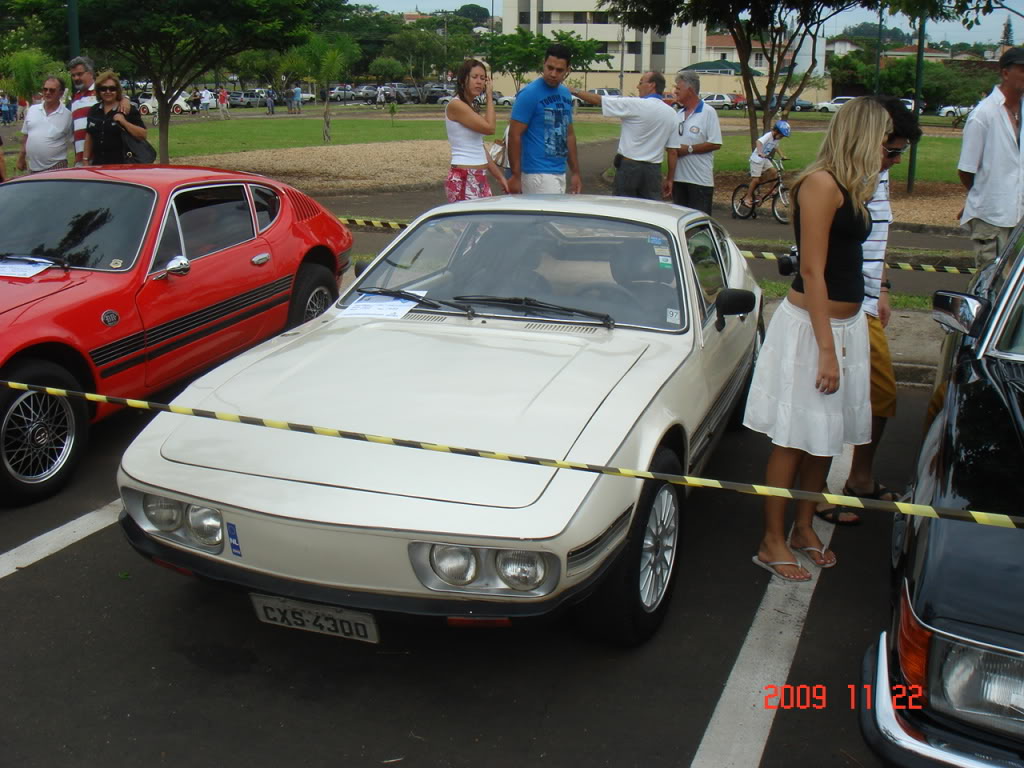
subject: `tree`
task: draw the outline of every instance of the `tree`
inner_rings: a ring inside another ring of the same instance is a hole
[[[1014,46],[1014,38],[1012,24],[1010,15],[1008,14],[1003,27],[1002,36],[1000,40],[1000,45]]]
[[[517,92],[521,89],[527,74],[539,71],[548,46],[554,42],[566,45],[572,53],[572,69],[585,72],[598,63],[606,64],[610,69],[611,55],[599,52],[602,42],[591,39],[584,39],[574,32],[556,31],[552,40],[541,34],[536,34],[518,27],[512,35],[485,35],[481,37],[480,44],[482,50],[488,51],[488,59],[493,71],[511,75]]]
[[[878,42],[878,23],[867,21],[854,25],[845,27],[839,36],[845,38],[861,38]],[[882,24],[882,41],[899,46],[911,44],[913,40],[912,34],[898,27],[888,27]]]
[[[552,42],[562,44],[569,48],[571,52],[571,63],[573,71],[592,71],[595,64],[602,63],[611,69],[611,56],[600,51],[604,44],[600,41],[592,39],[584,39],[575,32],[558,30],[553,32],[553,38]]]
[[[423,79],[440,64],[443,54],[443,47],[441,39],[435,32],[410,27],[392,35],[387,46],[383,50],[383,55],[402,63],[403,69],[399,76],[405,74],[414,79]]]
[[[350,38],[344,35],[329,35],[314,33],[306,44],[296,49],[296,53],[305,60],[308,69],[323,90],[328,92],[328,96],[324,99],[323,130],[323,141],[326,145],[331,142],[331,123],[329,89],[332,83],[341,78],[344,73],[348,72],[361,55],[360,47]]]
[[[230,59],[230,65],[239,79],[239,83],[243,87],[248,83],[253,83],[257,86],[264,86],[278,82],[278,77],[281,70],[281,55],[278,51],[259,49],[243,51]]]
[[[306,36],[305,24],[311,0],[221,0],[213,4],[207,0],[79,0],[80,35],[85,49],[103,49],[119,55],[130,64],[135,73],[151,81],[158,105],[160,122],[159,152],[161,162],[167,162],[171,105],[186,86],[233,55],[252,48],[283,50],[303,41]],[[55,46],[66,45],[65,28],[66,7],[63,0],[16,0],[22,12],[38,14],[53,37]]]
[[[379,57],[371,62],[369,69],[369,73],[378,79],[379,82],[386,82],[395,81],[402,77],[406,68],[403,63],[391,57]]]
[[[654,29],[666,35],[673,25],[699,23],[724,26],[732,36],[736,45],[747,102],[770,104],[774,94],[787,94],[788,98],[774,111],[767,109],[763,112],[762,127],[757,127],[755,111],[748,112],[751,145],[773,122],[777,111],[787,111],[806,84],[817,64],[817,45],[824,24],[840,13],[874,0],[602,0],[602,7],[608,7],[629,27],[644,30]],[[754,79],[749,61],[755,44],[759,44],[766,61],[767,81],[762,95]],[[810,46],[811,66],[801,75],[796,75],[786,61],[805,46]]]
[[[28,49],[14,52],[0,60],[0,70],[8,74],[0,83],[3,90],[31,102],[32,95],[38,92],[45,78],[55,76],[69,86],[69,78],[62,64],[52,59],[38,49]]]
[[[485,8],[476,4],[466,4],[454,11],[456,15],[470,19],[478,26],[486,24],[490,18],[490,12]]]

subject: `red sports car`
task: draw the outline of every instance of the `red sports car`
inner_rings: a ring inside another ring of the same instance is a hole
[[[61,170],[23,177],[0,186],[0,378],[138,399],[321,313],[338,297],[338,278],[348,267],[352,235],[338,220],[305,194],[266,177],[205,168],[174,166],[115,166]],[[27,503],[53,493],[69,478],[86,442],[90,423],[108,416],[116,408],[2,388],[0,392],[0,504]]]

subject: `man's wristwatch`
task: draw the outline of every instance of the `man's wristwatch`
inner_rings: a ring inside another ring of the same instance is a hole
[[[692,154],[693,152],[693,144],[688,144],[687,147],[688,147],[687,152],[688,154]]]
[[[889,280],[885,280],[880,283],[880,288],[885,289],[891,289],[891,283]]]

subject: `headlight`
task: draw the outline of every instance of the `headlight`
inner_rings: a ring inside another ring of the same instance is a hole
[[[939,712],[982,728],[1018,739],[1024,737],[1024,658],[958,643],[936,634],[933,642],[929,667],[932,671],[930,689],[932,706]]]
[[[544,581],[546,570],[543,558],[540,553],[528,551],[514,550],[502,550],[497,553],[495,563],[498,574],[502,581],[510,587],[517,590],[524,591],[532,590]]]
[[[476,578],[479,568],[477,556],[473,549],[461,546],[437,544],[432,546],[430,552],[430,563],[433,570],[440,579],[449,584],[457,586],[463,586],[468,584]]]
[[[153,525],[159,530],[167,532],[175,531],[182,525],[184,508],[182,503],[174,500],[145,493],[143,497],[143,509],[146,516]]]
[[[187,525],[189,530],[198,542],[209,547],[215,547],[220,545],[223,538],[222,515],[219,510],[204,506],[189,505],[187,512]]]

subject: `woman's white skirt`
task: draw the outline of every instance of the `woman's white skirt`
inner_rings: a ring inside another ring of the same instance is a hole
[[[841,454],[844,444],[867,444],[871,437],[870,372],[870,352],[867,325],[863,311],[851,318],[830,320],[840,369],[840,384],[837,392],[827,395],[816,390],[818,348],[808,312],[784,300],[773,315],[756,365],[744,416],[745,426],[768,435],[774,444],[799,449],[816,456],[835,456]]]

